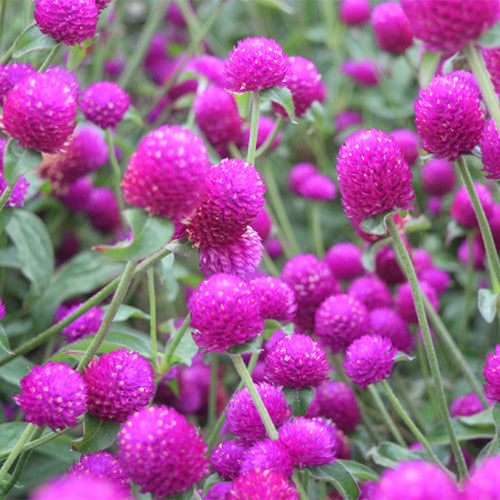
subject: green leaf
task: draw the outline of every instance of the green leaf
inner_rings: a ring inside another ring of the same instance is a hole
[[[379,476],[377,473],[367,466],[358,462],[349,460],[338,460],[349,472],[354,478],[361,480],[367,480],[375,482],[379,480]]]
[[[422,214],[416,218],[411,218],[405,225],[405,230],[406,234],[421,231],[425,231],[431,229],[432,226],[429,220],[425,215]]]
[[[481,315],[487,323],[492,323],[496,316],[497,312],[497,305],[500,292],[494,293],[488,289],[479,289],[478,296],[478,307]]]
[[[4,176],[7,183],[12,186],[20,176],[37,167],[41,161],[41,154],[32,150],[18,146],[18,141],[10,139],[5,149],[3,161],[4,163]]]
[[[257,0],[257,2],[265,6],[267,6],[281,11],[289,15],[294,15],[295,13],[295,9],[290,5],[284,1],[282,0]]]
[[[85,454],[94,453],[106,449],[114,443],[121,425],[120,423],[108,421],[104,422],[93,416],[89,413],[87,413],[84,418],[84,434],[81,439],[73,441],[72,446],[73,449]]]
[[[66,66],[69,71],[73,71],[77,69],[83,61],[87,53],[87,48],[76,45],[70,46],[69,54]]]
[[[170,242],[164,246],[164,247],[171,252],[180,255],[189,259],[193,259],[198,257],[199,250],[195,248],[189,243],[181,243],[177,240]]]
[[[130,105],[122,119],[124,120],[129,120],[141,127],[145,127],[145,124],[141,116],[138,112],[136,108]]]
[[[162,217],[154,216],[150,216],[140,208],[125,210],[125,216],[133,234],[133,241],[128,240],[121,242],[114,246],[101,245],[93,248],[112,258],[119,260],[139,260],[149,256],[167,244],[174,232],[174,226],[171,220]]]
[[[402,351],[398,351],[394,357],[394,362],[399,362],[404,361],[409,362],[407,361],[412,361],[416,358],[412,356],[411,356],[406,353]]]
[[[204,498],[208,493],[210,489],[210,488],[216,484],[221,482],[221,478],[217,473],[213,473],[205,479],[203,489],[203,493],[202,491]]]
[[[11,217],[14,212],[17,208],[11,207],[7,207],[6,205],[0,213],[0,233],[2,233],[5,228],[10,220]],[[13,246],[12,248],[13,248],[15,253],[15,257],[11,256],[14,258],[18,261],[17,252]],[[14,267],[14,266],[10,266],[6,265],[6,267]],[[20,268],[20,263],[19,266],[15,266],[16,267]],[[0,266],[4,267],[1,263]]]
[[[364,219],[361,224],[361,228],[367,233],[377,235],[384,235],[387,233],[386,218],[392,215],[396,212],[394,211],[386,211],[368,218]]]
[[[51,36],[40,33],[38,37],[28,44],[19,50],[18,50],[12,54],[13,59],[19,59],[24,56],[32,52],[41,50],[45,50],[53,48],[57,43]]]
[[[500,404],[496,402],[490,411],[492,416],[495,428],[495,434],[494,439],[487,444],[481,451],[475,463],[478,464],[488,456],[492,455],[496,455],[500,454]]]
[[[198,347],[194,341],[192,334],[192,330],[188,329],[183,336],[172,355],[170,364],[172,365],[180,363],[189,366],[192,364],[192,359],[198,351]]]
[[[261,351],[260,345],[257,337],[249,341],[239,344],[235,345],[226,351],[230,354],[240,354],[249,352],[252,353],[256,353]]]
[[[174,270],[175,254],[171,253],[161,260],[158,267],[160,279],[164,286],[166,294],[166,298],[169,302],[173,302],[177,298],[180,288],[177,280],[174,274]]]
[[[455,220],[450,220],[446,228],[445,246],[449,246],[454,239],[465,236],[467,234],[465,228],[457,223]]]
[[[24,433],[28,424],[27,422],[9,422],[0,425],[0,454],[7,451],[11,449],[16,445],[18,441],[20,436]]]
[[[21,262],[19,259],[16,247],[14,246],[10,246],[5,248],[0,249],[0,268],[8,268],[21,269]],[[9,218],[13,214],[9,213]],[[5,209],[1,212],[3,213]]]
[[[425,88],[431,81],[435,74],[440,61],[441,60],[442,52],[429,52],[425,51],[422,55],[420,62],[418,79],[419,81],[420,87]]]
[[[39,296],[48,286],[55,266],[54,253],[50,237],[44,224],[39,217],[27,210],[19,208],[14,211],[6,229],[7,233],[16,246],[21,264],[21,271],[31,282],[31,290],[34,296]]]
[[[296,417],[305,415],[314,395],[314,390],[310,387],[305,387],[298,390],[291,388],[285,387],[282,389],[288,403],[289,403],[292,409],[293,413]]]
[[[426,453],[417,450],[413,451],[391,442],[384,442],[379,445],[372,447],[367,453],[367,458],[370,458],[378,465],[389,468],[395,468],[402,461],[420,460],[428,458]]]
[[[12,350],[10,347],[9,341],[5,331],[2,325],[0,325],[0,351],[2,351],[6,354],[12,354]]]
[[[283,107],[289,118],[292,123],[296,123],[295,112],[291,91],[288,88],[276,86],[260,91],[261,98],[278,104]]]
[[[32,362],[23,357],[19,357],[12,360],[7,364],[0,367],[0,379],[16,387],[20,387],[20,380],[30,372],[33,366]]]
[[[348,468],[338,460],[331,464],[322,465],[314,467],[310,467],[307,469],[314,478],[326,481],[332,484],[340,494],[344,500],[357,500],[360,494],[359,488]]]
[[[495,23],[492,27],[483,33],[479,38],[473,42],[481,47],[492,48],[500,47],[500,23]]]
[[[139,309],[135,307],[123,304],[119,308],[112,322],[122,322],[126,321],[131,318],[136,318],[148,320],[150,319],[150,315]],[[106,312],[109,306],[104,306],[102,309]]]
[[[241,118],[244,119],[249,115],[251,107],[252,97],[252,92],[245,92],[243,93],[232,93],[237,105],[238,111]]]

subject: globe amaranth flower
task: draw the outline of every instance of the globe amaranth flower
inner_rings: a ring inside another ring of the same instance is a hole
[[[402,283],[406,281],[406,277],[398,262],[394,251],[390,245],[384,245],[378,249],[375,255],[375,270],[377,275],[388,285],[394,285]],[[407,248],[410,245],[406,244]],[[405,238],[405,243],[407,243]]]
[[[289,172],[288,183],[290,189],[293,193],[297,194],[301,194],[300,191],[301,187],[306,180],[312,176],[320,174],[317,168],[314,164],[307,162],[303,162],[293,166]]]
[[[104,10],[113,0],[95,0],[96,2],[96,4],[99,10],[100,11]]]
[[[299,334],[287,335],[275,344],[272,348],[268,350],[265,359],[265,376],[267,381],[279,385],[296,389],[307,387],[313,387],[325,382],[328,378],[328,374],[330,367],[327,355],[325,349],[317,342],[307,335]]]
[[[226,89],[232,92],[238,92],[257,91],[281,84],[287,73],[289,66],[289,59],[280,45],[276,41],[262,37],[241,39],[230,52],[224,67],[225,85]]]
[[[425,192],[431,195],[438,196],[444,196],[453,190],[456,182],[455,174],[452,163],[444,159],[432,158],[422,166],[421,175],[422,187]]]
[[[485,269],[485,262],[486,254],[484,246],[481,238],[478,233],[474,238],[472,242],[472,255],[471,255],[469,243],[467,239],[464,239],[457,249],[457,258],[466,269],[469,264],[469,259],[472,259],[472,265],[475,270],[484,271]]]
[[[207,352],[217,351],[222,352],[233,346],[249,341],[261,333],[264,328],[264,322],[260,314],[259,303],[252,285],[235,276],[222,273],[211,276],[200,284],[187,305],[191,313],[191,326],[197,331],[193,333],[194,341]]]
[[[4,102],[3,113],[1,121],[6,133],[19,141],[20,146],[47,153],[56,153],[62,149],[76,126],[77,96],[70,86],[57,75],[36,73],[23,78],[7,95]]]
[[[464,500],[487,499],[494,500],[498,498],[500,485],[498,479],[497,471],[500,466],[500,455],[488,456],[484,461],[477,463],[466,480],[463,485],[463,492],[460,498]]]
[[[86,211],[90,196],[94,188],[94,184],[92,178],[87,176],[78,179],[65,188],[64,191],[58,193],[54,193],[57,198],[72,212],[76,213]]]
[[[18,82],[27,76],[37,72],[30,64],[15,62],[8,65],[0,65],[0,105],[2,105],[7,94]]]
[[[459,398],[454,399],[450,406],[450,413],[451,417],[466,416],[471,416],[481,412],[484,410],[483,404],[475,392],[470,392],[470,393],[457,397]]]
[[[73,342],[86,336],[96,334],[102,323],[102,318],[105,311],[99,307],[94,306],[71,323],[62,329],[61,333],[69,342]],[[56,314],[56,320],[59,321],[71,314],[82,305],[80,304],[70,307],[69,309],[64,306],[61,307]]]
[[[133,482],[140,486],[142,493],[150,492],[157,498],[174,495],[188,490],[191,485],[200,481],[207,475],[208,471],[209,460],[205,455],[207,447],[197,429],[173,409],[165,406],[150,406],[139,410],[129,417],[127,421],[122,425],[118,435],[119,458],[129,473]]]
[[[495,47],[493,48],[482,48],[482,54],[493,85],[496,93],[500,93],[500,47]]]
[[[54,39],[67,45],[75,45],[95,36],[98,19],[98,9],[95,0],[34,0],[35,8],[34,17],[39,28],[42,33],[50,35]]]
[[[335,199],[337,196],[337,188],[334,182],[329,177],[319,174],[314,174],[307,177],[298,189],[298,194],[307,199],[317,201],[326,201]]]
[[[258,213],[254,220],[250,223],[250,227],[259,235],[262,241],[265,241],[269,236],[271,232],[272,225],[272,221],[264,205]]]
[[[21,176],[17,181],[12,192],[9,197],[6,203],[6,206],[11,207],[20,207],[24,206],[24,200],[26,197],[30,184],[24,176]],[[0,137],[0,193],[3,193],[8,186],[4,176],[4,169],[3,160],[7,141]]]
[[[478,144],[486,124],[478,93],[473,84],[462,76],[451,73],[435,76],[427,87],[419,91],[419,96],[414,102],[415,124],[423,148],[430,153],[453,162],[463,153],[470,151]]]
[[[381,75],[382,69],[379,64],[374,61],[367,59],[360,61],[347,60],[341,66],[341,72],[354,80],[357,84],[367,86],[377,86]]]
[[[81,86],[75,73],[62,66],[55,65],[50,67],[44,72],[47,74],[53,74],[60,77],[63,80],[72,88],[76,95],[79,95],[81,90]]]
[[[6,312],[6,308],[1,299],[0,300],[0,322],[4,317]]]
[[[500,179],[500,163],[499,159],[500,155],[500,138],[494,120],[490,119],[484,130],[479,143],[481,148],[482,156],[482,161],[484,166],[483,170],[487,179]]]
[[[115,231],[121,227],[121,217],[118,203],[115,192],[111,189],[105,186],[101,186],[93,189],[90,193],[85,210],[93,227],[103,233]]]
[[[254,279],[250,282],[254,288],[260,304],[260,312],[263,319],[273,319],[282,322],[289,322],[293,320],[297,309],[294,292],[286,282],[279,278],[267,276]]]
[[[273,440],[267,437],[265,440],[255,442],[246,452],[242,460],[241,471],[243,473],[255,468],[260,468],[266,470],[277,470],[286,476],[290,477],[293,473],[293,467],[292,460],[287,450],[279,440]]]
[[[364,273],[364,267],[361,260],[362,254],[362,249],[356,244],[349,242],[341,242],[334,245],[327,250],[324,259],[336,279],[349,281]]]
[[[123,423],[130,414],[147,405],[155,392],[154,373],[150,362],[135,352],[123,348],[109,353],[103,353],[98,359],[94,358],[84,369],[83,375],[88,387],[88,408],[90,413],[103,421],[110,420]]]
[[[86,118],[96,125],[104,129],[110,127],[115,127],[122,119],[130,104],[130,97],[116,82],[100,81],[91,84],[86,90],[82,92],[79,103],[79,106]]]
[[[347,137],[345,142],[340,148],[337,160],[337,171],[342,200],[346,214],[354,226],[359,226],[364,219],[389,211],[397,211],[410,208],[414,195],[412,185],[412,173],[397,143],[382,131],[372,129],[357,131]]]
[[[334,125],[336,134],[339,134],[343,132],[347,129],[354,126],[362,124],[363,118],[359,111],[347,109],[340,112],[335,116]]]
[[[232,487],[226,495],[225,500],[253,500],[257,499],[264,500],[299,500],[300,496],[294,484],[290,482],[289,478],[278,471],[270,469],[254,468],[237,477],[233,482]]]
[[[400,4],[390,1],[378,4],[373,10],[371,17],[371,23],[374,31],[376,43],[381,49],[394,54],[404,53],[413,43],[413,33],[409,22]]]
[[[487,383],[484,386],[486,396],[491,403],[500,402],[500,345],[496,345],[495,352],[488,353],[486,357],[486,362],[484,366],[484,376]]]
[[[370,323],[370,329],[372,334],[389,338],[392,344],[399,350],[408,353],[412,352],[415,346],[415,340],[409,330],[407,322],[393,309],[388,307],[373,308],[369,313]]]
[[[435,289],[438,295],[441,295],[445,293],[450,283],[451,279],[449,273],[443,270],[434,268],[424,270],[419,276],[419,279],[423,282],[427,283]]]
[[[215,484],[209,489],[207,494],[203,498],[203,500],[225,500],[227,495],[232,487],[232,482],[220,482]]]
[[[342,0],[339,7],[339,19],[345,24],[350,26],[357,25],[362,25],[370,20],[371,9],[369,0]]]
[[[454,199],[450,208],[450,216],[463,226],[470,229],[479,227],[476,215],[471,201],[469,195],[465,186],[462,186],[456,191]],[[489,189],[484,185],[479,183],[474,183],[474,188],[487,218],[488,218],[493,214],[494,200],[493,196]]]
[[[212,450],[210,460],[211,468],[225,480],[231,480],[238,476],[241,469],[241,465],[248,447],[248,445],[245,441],[228,439],[220,443]]]
[[[386,283],[374,275],[366,275],[354,279],[348,287],[347,290],[348,295],[355,297],[364,304],[370,310],[380,307],[390,307],[393,303],[392,295]]]
[[[449,53],[454,53],[462,49],[468,42],[476,39],[498,20],[500,4],[498,0],[483,0],[479,2],[475,0],[400,0],[401,5],[409,21],[415,37],[424,41],[426,50],[431,51],[443,51]]]
[[[19,405],[25,414],[25,420],[41,427],[48,425],[54,432],[58,429],[65,429],[76,425],[79,417],[87,411],[87,387],[80,373],[64,363],[49,362],[42,366],[36,365],[27,376],[23,377],[20,382],[21,394],[13,397],[14,401]]]
[[[389,133],[389,136],[397,143],[401,150],[405,159],[410,166],[414,165],[419,156],[419,139],[416,133],[411,130],[407,129],[395,129]]]
[[[397,290],[397,294],[395,300],[395,305],[398,312],[405,321],[409,323],[418,323],[418,316],[415,307],[413,295],[410,283],[403,283]],[[433,308],[437,311],[439,308],[439,298],[434,288],[428,283],[420,280],[419,284],[421,291],[426,296]]]
[[[266,429],[258,412],[247,388],[243,388],[235,393],[230,400],[226,409],[226,418],[229,431],[234,435],[252,442],[266,436]],[[256,385],[256,389],[264,404],[275,427],[280,427],[291,415],[291,410],[281,389],[265,382]]]
[[[394,358],[397,352],[390,339],[379,335],[365,335],[353,341],[351,345],[347,348],[343,365],[346,374],[354,383],[362,387],[390,378],[390,373],[394,363]]]
[[[211,83],[219,86],[220,87],[224,87],[225,79],[223,74],[225,62],[224,60],[212,55],[204,54],[189,61],[187,68],[203,76]],[[174,3],[169,5],[175,5]]]
[[[136,151],[131,157],[122,181],[122,186],[124,201],[143,208],[151,215],[158,215],[179,220],[191,214],[198,204],[200,194],[204,191],[206,180],[210,166],[210,160],[202,138],[188,130],[176,125],[172,126],[163,126],[151,132],[143,138]]]

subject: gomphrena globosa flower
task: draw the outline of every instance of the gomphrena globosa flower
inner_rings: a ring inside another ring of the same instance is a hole
[[[397,143],[382,131],[372,129],[357,131],[346,138],[345,142],[340,148],[337,160],[337,166],[339,185],[346,214],[354,226],[358,227],[364,219],[389,211],[410,209],[414,194],[412,186],[412,173]]]
[[[384,245],[377,250],[375,257],[375,273],[388,285],[394,285],[402,283],[406,281],[406,277],[398,262],[394,251],[390,245]],[[407,239],[403,236],[405,243],[407,243]],[[409,244],[406,245],[409,251]]]
[[[378,382],[385,379],[389,378],[394,362],[394,357],[397,351],[389,338],[378,335],[365,335],[355,340],[346,350],[345,359],[343,366],[346,374],[354,383],[362,387]]]
[[[500,47],[495,47],[493,48],[482,48],[482,53],[486,66],[491,78],[492,83],[497,93],[500,91]],[[1,82],[1,75],[0,80]]]
[[[464,500],[489,499],[494,499],[498,497],[499,487],[498,475],[497,471],[500,466],[500,455],[488,456],[483,462],[481,462],[476,464],[472,470],[469,477],[465,481],[463,485],[463,492],[460,498]]]
[[[71,323],[62,330],[61,333],[69,342],[73,342],[86,336],[96,334],[101,325],[104,312],[100,307],[94,306]],[[56,313],[55,321],[60,321],[80,307],[80,303],[67,309],[63,306],[60,307]]]
[[[483,404],[475,392],[470,392],[470,393],[460,396],[452,401],[449,409],[451,417],[464,416],[471,416],[481,412],[484,410]]]
[[[96,125],[104,129],[110,127],[115,127],[122,119],[130,104],[130,96],[117,83],[108,81],[99,81],[91,84],[86,90],[82,92],[79,103],[79,106],[86,118]]]
[[[241,464],[249,444],[242,440],[235,440],[227,439],[216,446],[211,452],[210,461],[211,468],[221,476],[224,480],[232,480],[240,474]]]
[[[255,441],[266,436],[266,429],[258,412],[247,388],[243,388],[234,394],[228,404],[226,410],[226,417],[229,431],[234,435],[251,442]],[[256,385],[257,391],[261,397],[271,419],[276,427],[280,427],[291,415],[291,409],[285,398],[284,394],[280,388],[264,382]]]
[[[42,33],[50,35],[54,39],[67,45],[74,45],[90,38],[95,35],[98,20],[98,9],[95,0],[34,0],[35,6],[34,17],[39,28]]]
[[[0,65],[0,105],[2,105],[7,94],[18,82],[27,76],[36,72],[32,65],[25,63],[15,62],[8,65]]]
[[[279,440],[273,440],[267,437],[265,440],[255,442],[246,452],[242,460],[241,469],[242,473],[255,468],[278,470],[286,476],[291,476],[293,473],[293,466],[291,458],[287,450]]]
[[[141,493],[151,492],[157,498],[174,495],[187,490],[191,485],[198,482],[205,477],[208,472],[209,459],[205,456],[207,447],[194,425],[188,423],[185,417],[174,410],[165,406],[150,406],[137,411],[122,425],[118,437],[119,457],[122,463],[129,472],[133,482],[141,486]]]
[[[119,207],[115,192],[112,189],[105,186],[100,186],[91,190],[85,210],[93,227],[103,233],[115,231],[121,227],[121,219]]]
[[[364,267],[361,260],[362,250],[358,245],[350,242],[341,242],[335,244],[328,249],[325,255],[324,260],[328,265],[334,276],[338,280],[351,280],[364,273]]]
[[[250,91],[257,91],[282,84],[289,67],[289,60],[282,48],[275,40],[262,37],[241,39],[230,52],[224,67],[224,75],[226,80],[225,87],[228,91],[240,93]]]
[[[20,207],[24,206],[24,200],[27,194],[30,184],[24,176],[21,176],[17,181],[13,191],[7,201],[5,206],[12,207]],[[0,137],[0,192],[3,193],[8,186],[4,176],[4,168],[3,161],[5,150],[7,144],[6,140]]]
[[[452,203],[450,207],[450,216],[463,226],[470,229],[480,227],[471,201],[469,195],[465,186],[461,186],[456,192]],[[487,218],[492,216],[495,203],[492,193],[485,185],[478,183],[474,183],[474,188]]]
[[[84,369],[83,375],[88,387],[88,409],[91,414],[104,421],[110,420],[123,423],[130,414],[147,405],[155,392],[154,373],[150,362],[136,352],[125,349],[120,349],[109,353],[103,353],[98,359],[94,358]]]
[[[370,331],[375,335],[389,338],[394,346],[399,350],[409,353],[415,348],[415,340],[409,330],[407,322],[393,309],[389,307],[381,307],[373,309],[369,312],[370,324]]]
[[[190,300],[188,306],[191,313],[191,326],[196,330],[193,334],[196,343],[207,352],[218,351],[222,352],[236,345],[251,340],[262,332],[264,328],[264,321],[261,317],[259,301],[251,284],[236,276],[220,273],[212,276],[200,284]]]
[[[407,129],[401,128],[403,129],[395,129],[389,133],[390,137],[397,143],[401,150],[405,159],[410,166],[414,165],[419,156],[419,137],[414,131]]]
[[[305,179],[305,181],[300,186],[298,190],[299,195],[307,199],[317,201],[326,201],[335,199],[337,196],[337,188],[334,182],[327,176],[319,174],[313,174]]]
[[[381,49],[391,53],[398,54],[405,52],[413,43],[413,33],[409,22],[400,4],[392,1],[388,1],[377,5],[372,12],[371,23],[374,31],[376,43]]]
[[[6,96],[3,109],[2,124],[7,134],[18,140],[20,146],[46,153],[55,153],[61,150],[74,130],[77,111],[77,96],[73,89],[62,79],[56,75],[44,73],[35,73],[22,79]]]
[[[45,72],[47,74],[53,74],[58,76],[66,82],[73,90],[78,96],[81,90],[81,86],[75,73],[62,66],[57,65],[53,65],[48,68]]]
[[[498,0],[399,0],[409,21],[415,37],[424,41],[426,50],[433,51],[443,51],[447,53],[454,53],[460,50],[469,42],[477,38],[498,20],[500,4]]]
[[[397,290],[395,300],[395,305],[398,312],[405,321],[409,323],[418,323],[418,319],[410,283],[403,283]],[[426,282],[420,280],[419,284],[421,291],[426,296],[433,308],[437,311],[439,308],[439,298],[434,288]]]
[[[151,215],[156,215],[181,220],[192,213],[198,203],[200,193],[204,191],[206,179],[210,166],[210,160],[202,138],[190,131],[179,126],[163,126],[151,132],[143,138],[136,151],[131,157],[122,182],[124,201],[143,208]]]
[[[326,381],[330,367],[327,355],[325,349],[317,342],[307,335],[299,334],[287,335],[275,344],[268,351],[265,358],[265,367],[264,371],[266,380],[274,384],[286,387],[297,389],[304,387],[314,387]]]
[[[424,282],[426,282],[435,289],[438,295],[441,295],[445,293],[451,281],[450,274],[446,271],[437,268],[425,269],[419,276],[419,279]]]
[[[288,284],[282,279],[270,276],[253,279],[251,283],[255,290],[258,299],[260,303],[260,312],[263,319],[272,319],[286,323],[293,320],[297,309],[294,292]]]
[[[482,156],[482,160],[484,167],[485,177],[489,179],[500,179],[500,138],[494,120],[490,119],[482,134],[480,141]]]
[[[342,0],[339,7],[339,17],[342,22],[347,25],[361,25],[369,21],[371,9],[369,0]]]
[[[291,168],[289,173],[288,184],[291,191],[296,194],[300,194],[300,189],[303,183],[311,176],[319,174],[317,167],[313,164],[308,162],[302,162],[295,165]]]
[[[392,295],[386,283],[374,275],[368,275],[364,276],[361,276],[353,280],[347,289],[347,293],[365,304],[368,310],[371,310],[380,307],[390,307],[393,303]]]
[[[348,60],[341,65],[341,72],[353,79],[353,81],[360,85],[367,86],[377,86],[381,75],[381,66],[375,61],[369,59],[365,59],[360,61]]]
[[[81,374],[66,364],[55,362],[49,362],[42,366],[36,365],[27,376],[23,377],[20,382],[21,394],[13,397],[14,401],[19,405],[25,414],[25,420],[41,427],[48,425],[52,430],[65,429],[76,425],[79,417],[87,411],[87,387]]]
[[[428,162],[423,165],[421,171],[421,175],[422,187],[425,192],[431,195],[438,196],[443,196],[452,191],[455,185],[456,181],[453,165],[448,160],[436,158],[431,158]]]
[[[486,357],[486,362],[484,366],[484,376],[487,383],[484,386],[485,392],[488,399],[491,403],[500,402],[500,345],[496,345],[495,352],[489,353]]]
[[[479,142],[486,123],[478,92],[473,83],[461,75],[453,73],[435,76],[427,87],[420,90],[419,95],[414,104],[415,118],[415,125],[423,148],[438,157],[454,161],[462,154],[472,150]]]

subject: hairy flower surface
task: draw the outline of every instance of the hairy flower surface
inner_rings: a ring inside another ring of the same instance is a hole
[[[14,62],[7,65],[0,65],[0,105],[2,105],[7,94],[18,82],[27,76],[37,72],[30,64],[24,63]]]
[[[243,440],[233,440],[229,439],[220,443],[212,450],[210,460],[211,468],[221,476],[225,480],[231,480],[238,476],[241,469],[241,465],[248,447],[248,446]]]
[[[241,472],[243,473],[256,468],[277,470],[289,477],[293,474],[293,467],[292,460],[287,450],[279,440],[273,440],[267,437],[265,440],[256,442],[252,447],[247,450],[243,458],[241,466]]]
[[[102,318],[105,311],[99,307],[94,306],[71,323],[62,330],[61,333],[69,342],[73,342],[86,336],[96,334],[102,323]],[[58,319],[58,321],[72,313],[82,305],[78,304],[64,311],[60,311],[64,314]]]
[[[490,119],[488,122],[487,126],[484,130],[479,143],[481,147],[483,167],[487,179],[500,179],[500,138],[494,120]]]
[[[471,201],[469,195],[465,186],[461,186],[456,192],[450,210],[450,216],[463,226],[470,229],[480,227]],[[485,214],[488,219],[492,216],[495,202],[492,193],[485,185],[478,183],[474,183],[474,188],[485,213]]]
[[[251,283],[255,290],[258,299],[260,303],[260,311],[263,319],[274,319],[274,320],[287,323],[293,320],[297,309],[294,292],[284,280],[274,277],[269,276],[253,279]]]
[[[360,301],[370,310],[380,307],[390,307],[393,303],[392,295],[386,283],[374,275],[367,275],[365,276],[361,276],[353,280],[347,289],[347,293]]]
[[[470,393],[460,396],[454,400],[450,406],[450,413],[451,417],[465,416],[469,416],[474,415],[483,411],[484,409],[483,405],[477,394],[474,392],[470,392]]]
[[[327,263],[335,278],[339,280],[351,280],[364,273],[364,267],[361,260],[362,254],[362,249],[356,244],[349,242],[342,242],[334,245],[327,250],[324,260]]]
[[[388,307],[381,307],[371,310],[369,314],[370,322],[370,329],[373,334],[389,338],[392,343],[398,350],[409,353],[415,348],[415,340],[409,330],[407,322],[393,309]]]
[[[486,361],[483,374],[487,384],[484,385],[485,392],[488,399],[491,403],[500,402],[500,345],[496,345],[495,352],[489,353],[486,357]]]

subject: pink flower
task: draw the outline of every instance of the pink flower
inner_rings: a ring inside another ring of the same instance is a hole
[[[409,22],[400,4],[390,1],[378,4],[373,10],[371,20],[377,44],[381,49],[391,53],[398,54],[405,52],[413,43],[413,33]]]

